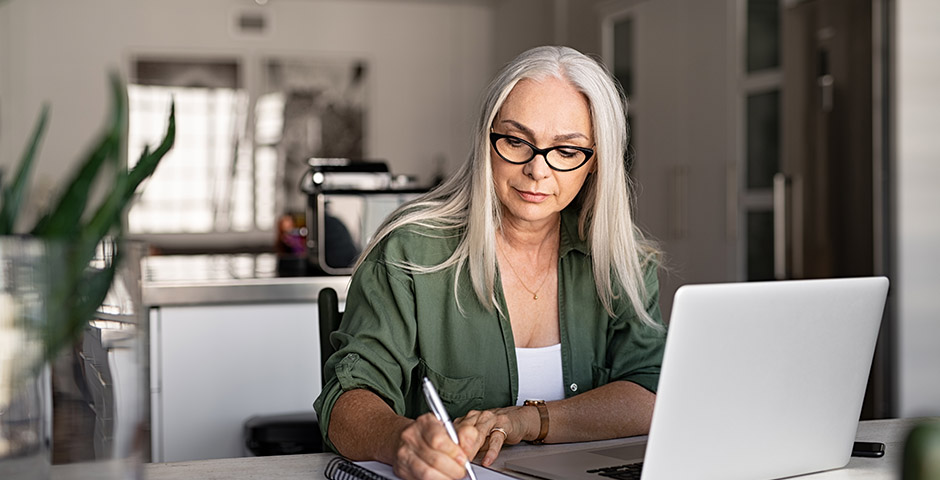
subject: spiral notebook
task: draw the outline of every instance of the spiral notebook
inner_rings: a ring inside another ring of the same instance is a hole
[[[394,474],[391,466],[384,463],[375,461],[353,462],[341,457],[336,457],[328,463],[325,473],[326,477],[331,480],[398,480],[399,478]],[[478,480],[493,479],[514,479],[518,478],[478,465],[472,464],[473,471]]]

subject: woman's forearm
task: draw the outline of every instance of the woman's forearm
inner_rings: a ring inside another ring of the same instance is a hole
[[[616,381],[576,396],[547,404],[549,411],[549,429],[545,443],[558,443],[587,441],[647,434],[649,430],[655,395],[637,384],[624,381]]]
[[[570,398],[546,403],[549,419],[548,434],[543,440],[547,443],[559,443],[589,441],[647,434],[649,430],[655,395],[639,385],[624,381],[617,381]],[[538,436],[541,428],[541,419],[536,406],[513,406],[482,411],[472,411],[458,420],[460,428],[475,429],[484,443],[482,464],[487,467],[495,461],[503,445],[535,440]]]
[[[396,451],[399,446],[399,439],[403,430],[414,421],[400,416],[399,416],[377,395],[367,390],[359,389],[345,392],[336,401],[331,413],[328,437],[342,455],[354,460],[378,460],[388,464],[394,464]]]
[[[655,399],[655,395],[639,385],[629,382],[617,381],[568,399],[548,403],[550,427],[545,443],[578,442],[648,434]],[[368,390],[352,390],[344,393],[337,400],[331,413],[328,436],[342,455],[355,460],[375,459],[390,464],[395,463],[402,432],[414,421],[398,415],[379,397]],[[539,418],[537,412],[532,415],[524,415],[527,432],[539,432]]]
[[[461,440],[459,446],[451,440],[442,423],[431,414],[426,414],[412,420],[399,416],[378,396],[368,390],[351,390],[342,394],[334,405],[331,415],[328,436],[341,454],[355,460],[377,460],[393,466],[395,474],[402,479],[435,478],[462,478],[466,475],[465,464],[477,452],[483,440],[471,426],[457,433]]]

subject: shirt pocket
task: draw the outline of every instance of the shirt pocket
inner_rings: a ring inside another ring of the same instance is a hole
[[[593,388],[597,388],[601,386],[605,385],[610,382],[611,373],[611,369],[606,367],[593,364],[592,366]]]
[[[444,404],[449,415],[453,418],[464,416],[469,410],[481,410],[483,405],[485,387],[484,376],[453,377],[445,375],[430,368],[424,359],[420,359],[418,371],[420,377],[427,376],[435,386],[439,396]],[[429,411],[426,405],[424,411]]]

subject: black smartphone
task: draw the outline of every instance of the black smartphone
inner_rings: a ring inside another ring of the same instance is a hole
[[[885,447],[884,443],[876,442],[865,442],[855,441],[851,455],[857,457],[882,457],[885,451]]]

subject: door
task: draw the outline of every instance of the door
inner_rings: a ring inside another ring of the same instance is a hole
[[[774,179],[774,276],[778,279],[802,279],[875,275],[876,213],[874,154],[872,41],[873,37],[872,0],[808,0],[784,3],[782,19],[782,46],[783,80],[781,169]],[[888,415],[890,406],[889,364],[885,337],[891,329],[885,318],[861,418],[880,418]]]
[[[775,273],[776,278],[817,278],[873,275],[873,218],[871,0],[808,0],[785,8],[783,19],[783,134],[781,172],[775,179],[775,194],[778,219]]]

